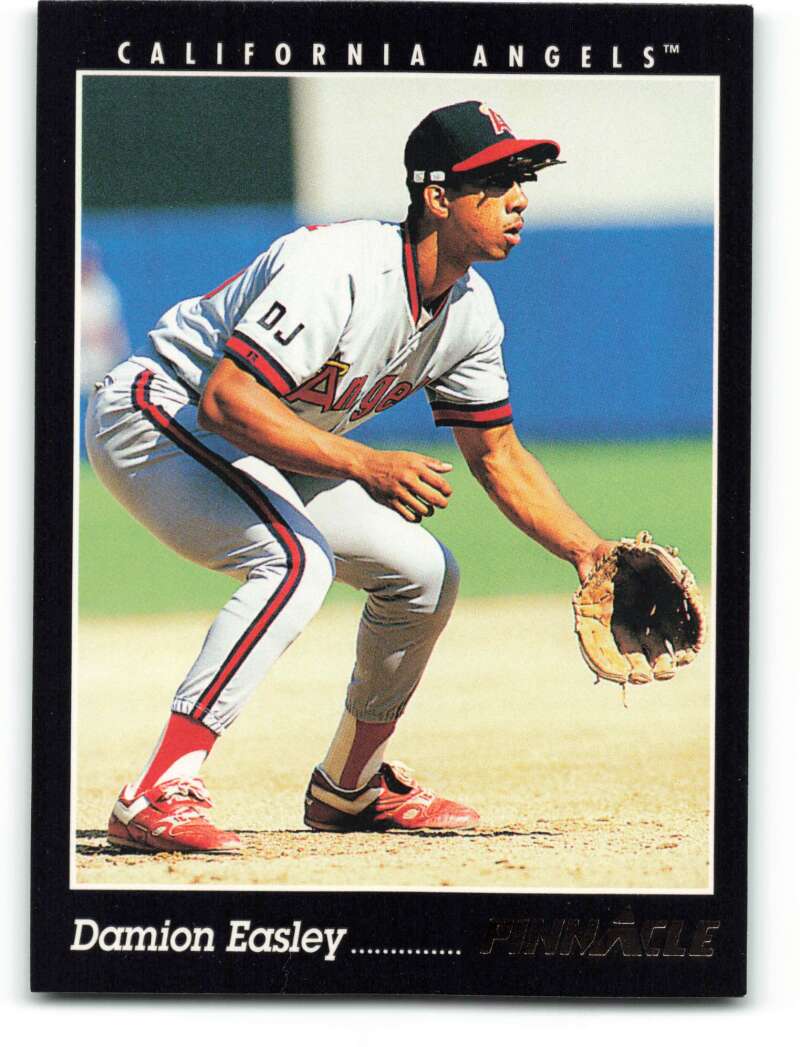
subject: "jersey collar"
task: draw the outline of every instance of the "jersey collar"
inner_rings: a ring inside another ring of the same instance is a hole
[[[419,326],[420,322],[424,325],[439,315],[450,296],[451,287],[434,302],[432,311],[428,310],[423,303],[419,275],[416,244],[411,238],[409,222],[405,221],[401,226],[403,239],[403,267],[406,285],[408,306],[410,311],[414,327]]]

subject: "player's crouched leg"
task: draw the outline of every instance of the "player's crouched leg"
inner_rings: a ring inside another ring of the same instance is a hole
[[[320,608],[333,579],[333,557],[323,537],[293,531],[279,552],[272,541],[259,562],[256,551],[252,555],[256,561],[250,569],[246,581],[233,595],[218,614],[207,635],[200,654],[175,695],[171,709],[197,719],[217,734],[223,734],[239,715],[257,687],[283,652],[297,639]]]
[[[309,518],[327,535],[336,556],[337,579],[365,593],[366,601],[359,628],[355,663],[347,694],[345,710],[326,755],[312,773],[305,799],[304,822],[311,829],[334,832],[469,828],[479,821],[477,812],[463,804],[444,799],[421,787],[401,764],[383,759],[396,723],[418,685],[434,647],[451,614],[458,590],[459,572],[454,556],[424,528],[405,522],[399,515],[377,503],[356,483],[326,485],[305,483],[300,490]]]
[[[320,606],[333,578],[333,561],[325,540],[287,531],[282,551],[271,539],[260,548],[258,542],[250,546],[247,554],[252,563],[246,580],[218,614],[207,635],[201,651],[174,698],[170,720],[138,784],[124,787],[109,820],[108,840],[112,845],[153,851],[230,852],[241,850],[241,841],[235,833],[219,829],[209,818],[210,798],[199,775],[201,765],[217,737],[232,724],[271,665],[306,626]]]
[[[458,590],[459,571],[453,554],[422,529],[415,529],[406,533],[407,541],[397,544],[381,566],[373,562],[370,583],[362,585],[369,592],[359,631],[356,663],[348,693],[345,713],[325,759],[314,769],[305,798],[304,824],[313,829],[330,832],[409,830],[455,830],[472,828],[479,820],[478,812],[464,804],[443,798],[422,787],[404,764],[384,760],[383,754],[397,720],[418,684],[434,646],[451,613]],[[365,560],[347,572],[352,585],[355,573],[368,571]]]
[[[369,581],[361,580],[368,594],[358,633],[356,663],[347,696],[347,710],[359,719],[372,722],[390,722],[398,718],[416,689],[435,645],[451,614],[458,593],[459,571],[454,555],[424,529],[414,528],[403,547],[395,548],[382,564],[359,565],[360,574],[370,573]]]

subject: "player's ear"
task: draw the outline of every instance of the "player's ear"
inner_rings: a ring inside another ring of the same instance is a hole
[[[450,204],[445,187],[437,184],[428,184],[423,191],[423,198],[426,209],[431,216],[437,219],[443,219],[448,217],[450,208]]]

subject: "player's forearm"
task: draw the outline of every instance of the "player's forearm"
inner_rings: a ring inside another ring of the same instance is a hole
[[[246,453],[256,456],[278,468],[303,474],[332,478],[359,479],[364,473],[371,450],[356,442],[320,430],[299,418],[277,398],[244,376],[227,383],[216,378],[214,372],[201,401],[199,419],[204,428],[223,436]]]
[[[470,469],[495,503],[514,525],[555,555],[577,566],[591,559],[601,540],[594,530],[568,505],[540,462],[523,447],[511,431],[507,439],[492,452],[470,461]]]

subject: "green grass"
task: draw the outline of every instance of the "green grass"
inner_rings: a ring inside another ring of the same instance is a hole
[[[558,484],[564,496],[603,537],[631,536],[646,526],[657,540],[676,545],[702,584],[710,579],[711,491],[711,441],[706,439],[608,444],[538,444],[531,447]],[[87,464],[81,466],[79,613],[92,617],[217,609],[235,588],[233,581],[180,559],[133,520],[100,485]],[[447,443],[432,450],[455,466],[450,478],[455,491],[447,511],[438,513],[427,526],[455,552],[461,566],[463,595],[523,594],[570,591],[575,585],[575,571],[520,534],[489,501],[469,473],[455,446]],[[329,601],[360,598],[345,586],[333,586]]]

